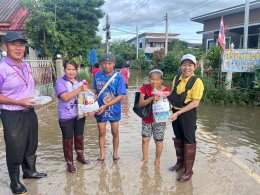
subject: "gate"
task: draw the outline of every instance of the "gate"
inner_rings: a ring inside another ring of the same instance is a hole
[[[40,58],[26,58],[24,61],[30,65],[32,72],[33,77],[35,82],[36,89],[42,94],[40,95],[47,95],[51,96],[53,93],[53,81],[52,60],[50,59],[44,58],[38,59]]]

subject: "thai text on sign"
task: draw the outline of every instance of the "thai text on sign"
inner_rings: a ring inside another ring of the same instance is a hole
[[[252,72],[256,69],[260,69],[260,50],[258,49],[235,49],[231,50],[225,50],[223,55],[222,68],[222,72]]]

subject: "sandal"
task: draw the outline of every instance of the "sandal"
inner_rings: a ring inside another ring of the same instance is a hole
[[[106,159],[102,159],[99,157],[96,161],[99,163],[103,163],[105,160]]]
[[[113,161],[117,161],[116,162],[121,158],[119,157],[113,157]]]

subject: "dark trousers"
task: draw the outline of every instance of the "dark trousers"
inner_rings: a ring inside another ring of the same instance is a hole
[[[183,140],[184,144],[194,144],[196,143],[195,132],[197,128],[196,121],[197,118],[196,113],[196,109],[193,109],[180,115],[178,117],[175,121],[172,122],[172,125],[175,136],[175,139],[178,139]],[[175,110],[173,110],[173,112],[178,112]]]
[[[62,133],[63,139],[67,139],[72,138],[75,136],[78,136],[83,135],[84,131],[85,119],[85,117],[82,118],[78,120],[77,118],[76,118],[68,120],[69,121],[59,122],[59,123]]]
[[[23,111],[15,111],[1,110],[1,118],[3,126],[4,132],[4,136],[6,147],[6,155],[7,165],[9,173],[16,172],[18,167],[28,158],[26,157],[35,156],[36,151],[38,146],[38,121],[37,116],[34,109],[27,109]]]

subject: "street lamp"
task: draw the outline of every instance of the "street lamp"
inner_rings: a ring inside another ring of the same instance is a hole
[[[61,59],[62,55],[61,57],[61,54],[57,54],[56,57],[57,59]]]

